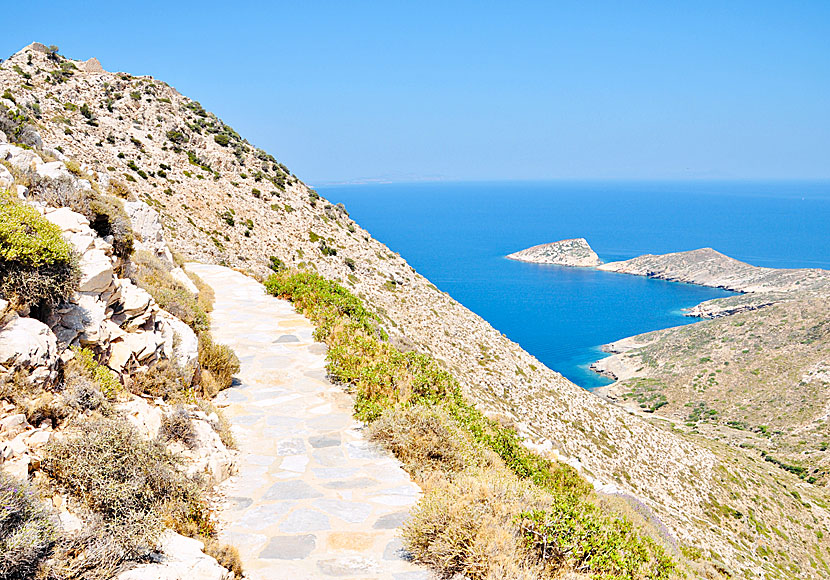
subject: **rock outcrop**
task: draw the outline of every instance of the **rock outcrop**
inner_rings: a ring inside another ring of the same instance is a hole
[[[579,267],[593,267],[601,265],[601,260],[584,238],[576,238],[538,245],[507,255],[507,259],[542,264],[550,264]]]

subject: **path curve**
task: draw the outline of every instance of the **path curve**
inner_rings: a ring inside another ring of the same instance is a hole
[[[256,580],[345,578],[369,578],[389,580],[428,580],[432,575],[403,559],[398,529],[421,492],[394,458],[365,440],[352,413],[353,399],[325,376],[325,345],[312,340],[313,326],[288,303],[265,294],[263,286],[250,277],[224,267],[191,263],[186,267],[201,277],[216,293],[211,328],[215,341],[232,346],[242,363],[236,384],[218,395],[215,402],[224,409],[239,447],[238,473],[219,487],[225,499],[220,513],[221,539],[238,547],[247,577]]]

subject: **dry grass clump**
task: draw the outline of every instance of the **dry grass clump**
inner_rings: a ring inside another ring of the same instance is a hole
[[[203,333],[199,335],[198,354],[198,362],[202,370],[202,375],[209,373],[209,377],[202,377],[202,381],[214,379],[216,383],[217,392],[231,386],[234,374],[238,372],[240,368],[239,360],[231,349],[225,345],[215,343],[209,333]]]
[[[234,574],[236,578],[243,578],[243,568],[241,558],[237,548],[231,545],[220,542],[214,539],[209,539],[205,541],[204,552],[208,555],[213,557],[220,565],[229,570]]]
[[[159,437],[164,441],[178,441],[190,448],[193,448],[197,439],[197,435],[188,412],[183,406],[180,405],[174,408],[172,412],[168,413],[163,416],[159,433]]]
[[[62,439],[51,442],[46,446],[42,466],[45,473],[60,487],[77,499],[91,512],[102,517],[102,531],[120,545],[128,559],[144,557],[153,549],[165,523],[190,531],[213,533],[210,514],[204,503],[198,485],[183,474],[176,460],[161,444],[144,439],[132,426],[122,420],[97,417],[82,421]]]
[[[484,453],[484,449],[476,445],[468,435],[440,408],[417,405],[412,407],[390,409],[369,425],[368,432],[370,438],[382,444],[388,449],[403,463],[406,470],[421,481],[433,475],[437,471],[449,477],[466,469],[489,465],[494,458]]]
[[[0,468],[0,578],[12,580],[25,580],[34,576],[40,564],[50,553],[58,535],[58,531],[55,517],[47,511],[37,495],[27,484],[16,479]]]
[[[209,330],[209,318],[202,301],[198,299],[176,280],[170,274],[168,267],[152,254],[146,251],[138,251],[133,254],[126,268],[126,274],[135,284],[147,291],[162,308],[187,324],[197,333]]]
[[[451,481],[442,480],[428,490],[422,501],[417,505],[403,529],[404,541],[416,560],[438,571],[443,578],[450,578],[457,574],[476,580],[503,578],[546,578],[543,567],[534,561],[533,555],[517,537],[516,518],[528,507],[543,508],[546,504],[532,484],[520,481],[504,469],[492,469],[482,473],[463,474]]]
[[[181,369],[172,361],[165,359],[161,359],[148,367],[145,371],[136,373],[132,378],[130,389],[134,394],[143,394],[168,400],[182,400],[188,398],[190,384],[189,373]]]

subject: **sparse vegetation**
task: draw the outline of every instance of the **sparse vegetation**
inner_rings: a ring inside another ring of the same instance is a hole
[[[49,556],[58,536],[58,529],[55,516],[47,511],[37,494],[28,484],[18,480],[0,468],[0,578],[11,580],[27,580],[34,577],[41,563]]]

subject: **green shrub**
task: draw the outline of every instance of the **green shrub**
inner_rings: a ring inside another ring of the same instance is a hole
[[[25,580],[34,576],[43,560],[48,557],[58,536],[55,520],[46,510],[43,504],[27,484],[18,480],[0,468],[0,578],[12,580]]]
[[[201,368],[209,372],[212,377],[216,380],[219,390],[227,388],[232,385],[233,375],[239,371],[240,367],[239,361],[232,349],[228,346],[214,343],[209,333],[204,332],[199,335],[198,354],[198,361]]]
[[[214,141],[221,146],[225,147],[229,144],[230,140],[229,136],[224,134],[217,134],[215,135],[214,136]]]
[[[130,424],[122,419],[93,418],[81,422],[62,439],[51,441],[44,449],[43,469],[59,486],[79,500],[92,512],[101,516],[105,530],[124,550],[128,558],[144,557],[155,547],[157,539],[166,525],[189,531],[213,533],[211,518],[198,485],[183,474],[177,461],[161,444],[144,439]]]
[[[0,294],[24,304],[38,305],[58,303],[65,300],[77,290],[80,278],[78,259],[70,244],[63,239],[59,228],[41,216],[34,208],[14,202],[0,196]]]
[[[101,391],[107,399],[113,400],[121,390],[121,384],[117,374],[108,368],[99,364],[93,352],[87,348],[80,348],[74,347],[75,357],[68,371],[72,372],[76,369],[97,384]]]
[[[519,515],[522,534],[526,545],[544,566],[554,571],[561,569],[564,565],[587,573],[596,578],[668,580],[675,570],[675,565],[662,548],[646,536],[637,533],[630,521],[602,514],[593,503],[579,501],[565,495],[553,496],[553,505],[545,510],[526,511]]]

